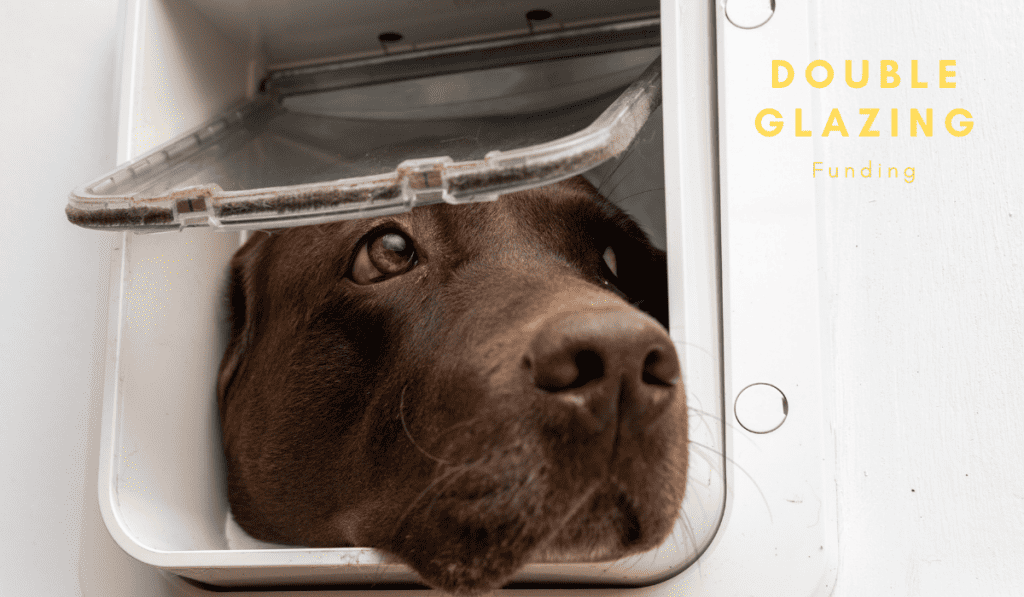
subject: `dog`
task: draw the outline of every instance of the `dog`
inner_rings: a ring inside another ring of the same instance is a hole
[[[232,516],[249,535],[262,541],[313,547],[375,547],[407,563],[428,585],[455,595],[475,595],[502,587],[525,563],[543,561],[606,561],[655,548],[671,533],[685,493],[687,463],[686,400],[676,351],[666,331],[668,311],[665,253],[651,246],[641,228],[580,176],[541,188],[507,194],[490,203],[425,206],[397,215],[254,233],[231,260],[229,344],[222,361],[217,388]]]

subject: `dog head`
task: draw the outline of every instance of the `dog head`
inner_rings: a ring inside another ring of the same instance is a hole
[[[309,546],[366,546],[385,550],[409,564],[429,585],[460,595],[497,589],[528,561],[595,561],[613,559],[655,547],[671,532],[683,498],[687,467],[685,399],[676,352],[668,336],[665,256],[649,244],[639,227],[580,177],[539,189],[509,194],[492,203],[427,206],[404,214],[255,234],[232,260],[231,339],[221,367],[218,392],[232,512],[238,524],[257,540]]]

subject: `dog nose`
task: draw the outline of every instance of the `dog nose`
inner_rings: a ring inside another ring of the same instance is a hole
[[[673,399],[680,374],[678,359],[672,342],[665,330],[651,317],[635,311],[609,310],[593,312],[572,312],[558,315],[544,325],[528,345],[526,361],[532,372],[534,385],[552,394],[549,401],[562,416],[569,414],[577,426],[590,433],[599,434],[617,419],[627,423],[626,429],[638,433],[665,411]]]

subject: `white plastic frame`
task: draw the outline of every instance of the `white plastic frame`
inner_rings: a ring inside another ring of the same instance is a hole
[[[662,586],[693,596],[752,595],[827,596],[835,590],[838,568],[834,441],[827,314],[822,312],[819,229],[821,219],[810,174],[814,147],[808,140],[784,135],[768,139],[755,132],[754,117],[762,108],[816,107],[808,86],[777,90],[770,88],[771,59],[782,58],[799,65],[811,61],[809,0],[779,0],[773,16],[762,26],[746,30],[731,24],[723,14],[728,0],[716,0],[718,153],[720,160],[721,273],[727,431],[727,505],[724,520],[715,541],[694,567]],[[700,10],[687,0],[662,0],[664,97],[667,174],[674,160],[679,166],[683,199],[708,190],[703,171],[692,167],[701,160],[700,153],[715,146],[702,140],[707,111],[693,99],[707,79],[696,58],[704,50],[697,33]],[[788,399],[789,414],[779,429],[763,434],[747,432],[736,421],[733,406],[737,393],[757,382],[778,387]],[[681,151],[671,158],[674,145]]]
[[[224,345],[224,287],[228,260],[239,244],[239,235],[190,230],[170,235],[123,235],[112,257],[112,292],[99,485],[101,511],[111,535],[132,557],[163,570],[220,587],[415,582],[413,571],[368,548],[308,549],[229,549],[223,532],[226,509],[223,467],[212,382]],[[249,56],[212,27],[191,4],[176,1],[138,0],[128,3],[126,38],[131,45],[125,57],[119,157],[122,161],[203,121],[252,88],[260,70],[258,52],[250,69],[237,68]],[[693,460],[686,520],[663,548],[612,563],[530,564],[513,580],[520,582],[581,583],[636,586],[656,582],[678,573],[689,559],[705,549],[713,537],[724,506],[723,460],[720,456]],[[697,296],[690,305],[710,309],[700,326],[674,326],[674,336],[687,369],[703,368],[689,380],[690,404],[699,412],[720,411],[720,374],[717,299]],[[721,426],[712,422],[693,429],[691,436],[723,453]],[[703,275],[704,285],[686,285],[686,293],[716,293],[714,276]],[[694,236],[713,231],[712,225],[694,220]],[[670,226],[671,235],[682,234],[672,228],[687,221],[677,217]],[[705,271],[716,271],[712,261]]]
[[[663,583],[647,589],[599,589],[587,593],[645,593],[711,596],[752,594],[829,595],[835,586],[837,547],[830,404],[827,373],[828,356],[819,304],[817,215],[812,185],[801,182],[800,169],[811,162],[812,145],[780,137],[767,146],[753,133],[752,116],[773,101],[812,107],[811,94],[795,89],[774,98],[764,96],[769,60],[779,55],[797,64],[809,58],[806,0],[781,3],[769,23],[752,31],[733,28],[723,16],[721,3],[714,22],[706,6],[684,0],[662,1],[667,218],[712,223],[708,232],[670,237],[669,251],[681,252],[688,275],[721,277],[725,367],[727,508],[717,537],[696,565]],[[115,435],[121,345],[108,343],[107,393],[104,404],[100,474],[100,504],[107,526],[120,545],[136,558],[174,570],[173,556],[158,563],[122,529],[111,489],[112,467],[131,454],[115,454],[114,445],[124,445]],[[734,423],[731,403],[737,392],[751,383],[771,383],[784,391],[790,400],[791,414],[780,430],[754,437]],[[140,89],[142,82],[133,78],[148,57],[140,53],[126,56],[119,159],[125,160],[148,128],[155,137],[170,138],[162,122],[138,122],[142,98],[174,96],[171,90]],[[113,296],[146,301],[146,289],[122,287],[129,240],[126,234],[112,256]],[[706,334],[717,334],[719,322],[690,317],[697,305],[674,303],[671,317],[690,326],[705,326]],[[248,566],[281,557],[273,551],[225,553],[224,565]],[[132,37],[145,17],[145,2],[129,2],[127,23]],[[219,88],[224,105],[253,82],[243,77]],[[722,155],[720,207],[690,198],[717,196],[716,155]],[[705,92],[717,82],[710,62],[700,58],[717,46],[718,102]],[[308,567],[316,554],[289,549],[295,567]],[[112,301],[110,338],[118,338],[121,303]],[[721,251],[721,269],[688,266]],[[177,578],[173,583],[195,596],[208,593]],[[718,44],[709,44],[709,23],[716,22]],[[234,242],[226,235],[202,237],[204,242]],[[718,144],[708,125],[718,114]],[[209,311],[195,322],[200,324],[220,315]],[[199,259],[206,247],[198,246],[188,257]],[[157,242],[146,259],[160,259]],[[200,107],[192,122],[210,117]],[[269,592],[255,589],[235,594],[261,595]],[[180,471],[175,478],[187,482],[189,471]],[[161,316],[159,304],[154,304],[153,317]],[[140,487],[154,480],[139,477]],[[215,74],[216,63],[206,69]]]

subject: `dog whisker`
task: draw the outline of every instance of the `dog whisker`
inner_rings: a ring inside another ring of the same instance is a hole
[[[623,207],[632,199],[646,194],[665,190],[664,187],[657,187],[655,188],[649,189],[637,192],[629,195],[625,197],[616,197],[615,200],[616,204]]]
[[[702,409],[696,407],[688,406],[687,409],[689,412],[694,413],[698,415],[703,418],[704,417],[710,418],[715,420],[722,421],[722,417],[720,417]],[[726,422],[724,423],[727,425],[730,423]]]
[[[688,349],[694,349],[710,359],[715,359],[719,358],[715,354],[702,344],[691,341],[682,340],[676,342]]]
[[[688,501],[695,502],[700,514],[705,517],[708,513],[707,505],[699,491],[690,491],[687,496]],[[684,515],[680,518],[684,524],[689,524],[689,519],[688,521]],[[692,538],[695,542],[696,538],[692,531],[692,527],[690,527]],[[695,484],[688,482],[688,483],[688,487]],[[696,549],[696,544],[693,545]]]
[[[688,440],[689,445],[698,447],[707,450],[713,454],[722,458],[730,463],[743,473],[752,483],[760,496],[767,509],[770,520],[773,522],[770,504],[754,477],[732,458],[706,445],[690,440]],[[712,461],[706,460],[710,465]],[[692,452],[692,454],[697,454]]]
[[[696,418],[705,431],[710,435],[714,435],[712,428],[707,419],[713,419],[722,422],[721,418],[700,409],[693,407],[688,407],[687,409],[691,418]],[[691,434],[694,428],[691,425]]]
[[[678,539],[676,539],[676,545],[681,546],[684,550],[687,549],[685,541],[688,541],[690,548],[695,552],[699,549],[696,534],[692,524],[685,515],[680,517],[680,523],[679,528],[684,534],[684,541],[681,545]],[[675,534],[675,529],[672,534]]]
[[[739,437],[751,445],[756,445],[756,442],[750,438],[745,430],[733,424],[726,418],[720,417],[711,413],[692,407],[688,407],[689,411],[694,414],[704,427],[708,433],[714,435],[715,433],[711,426],[707,423],[706,418],[718,421],[725,427],[735,431],[740,432],[734,437]]]
[[[423,499],[439,484],[446,483],[431,499],[431,503],[427,508],[428,513],[432,507],[433,503],[443,490],[448,487],[448,483],[453,477],[457,478],[459,474],[467,471],[469,467],[465,465],[463,466],[455,466],[444,472],[435,478],[411,501],[409,505],[397,521],[395,529],[392,534],[392,537],[396,537],[409,516],[415,511],[418,503]]]
[[[409,386],[407,385],[403,387],[400,395],[399,414],[404,433],[416,449],[422,454],[428,458],[440,464],[447,465],[451,465],[451,463],[433,456],[424,450],[416,441],[411,434],[407,425],[404,414],[404,400],[406,391]]]
[[[631,179],[633,173],[641,166],[641,162],[636,162],[630,170],[624,174],[612,188],[606,191],[601,189],[601,193],[605,196],[610,198],[614,196],[615,190],[625,181]],[[609,181],[622,165],[624,161],[618,165],[609,177]]]
[[[694,407],[688,407],[692,418],[696,418],[700,423],[704,430],[710,435],[717,435],[716,431],[708,424],[707,419],[711,419],[720,422],[723,426],[739,433],[735,436],[742,439],[752,446],[757,444],[749,437],[745,431],[723,418]]]
[[[708,465],[711,470],[718,472],[718,467],[721,463],[716,459],[713,460],[712,457],[705,453],[691,453],[695,456]],[[717,457],[721,458],[723,457],[722,452],[693,440],[689,440],[688,444],[692,446],[703,448]]]
[[[598,186],[598,191],[606,197],[610,196],[610,192],[605,189],[605,185],[613,180],[618,173],[621,167],[630,161],[628,158],[632,155],[631,147],[618,158],[618,160],[611,172],[606,175]],[[623,179],[628,177],[624,176]],[[634,166],[635,171],[636,166]]]
[[[443,467],[443,472],[437,477],[413,499],[409,506],[400,518],[393,535],[399,533],[403,524],[419,505],[422,505],[423,514],[429,516],[438,498],[442,496],[452,486],[460,482],[463,478],[472,473],[482,473],[490,477],[495,478],[483,469],[487,463],[495,458],[494,446],[480,448],[488,455],[467,463],[457,464],[435,457],[421,449],[410,435],[409,438],[420,451]],[[449,435],[452,429],[460,427],[470,426],[479,419],[475,418],[452,426],[444,435]],[[488,504],[490,511],[496,511],[501,505],[495,501]],[[403,388],[403,398],[399,400],[401,409],[405,391]],[[519,491],[528,491],[527,487],[519,487]],[[403,419],[403,427],[408,435],[408,430]]]
[[[471,432],[470,437],[480,436],[479,431],[481,424],[488,422],[485,416],[478,415],[470,419],[456,423],[444,430],[440,435],[443,437],[451,437],[454,431],[464,428],[468,428],[476,432],[475,434]],[[492,448],[494,446],[484,446],[476,449],[482,451]],[[454,439],[449,442],[449,446],[454,445]]]

